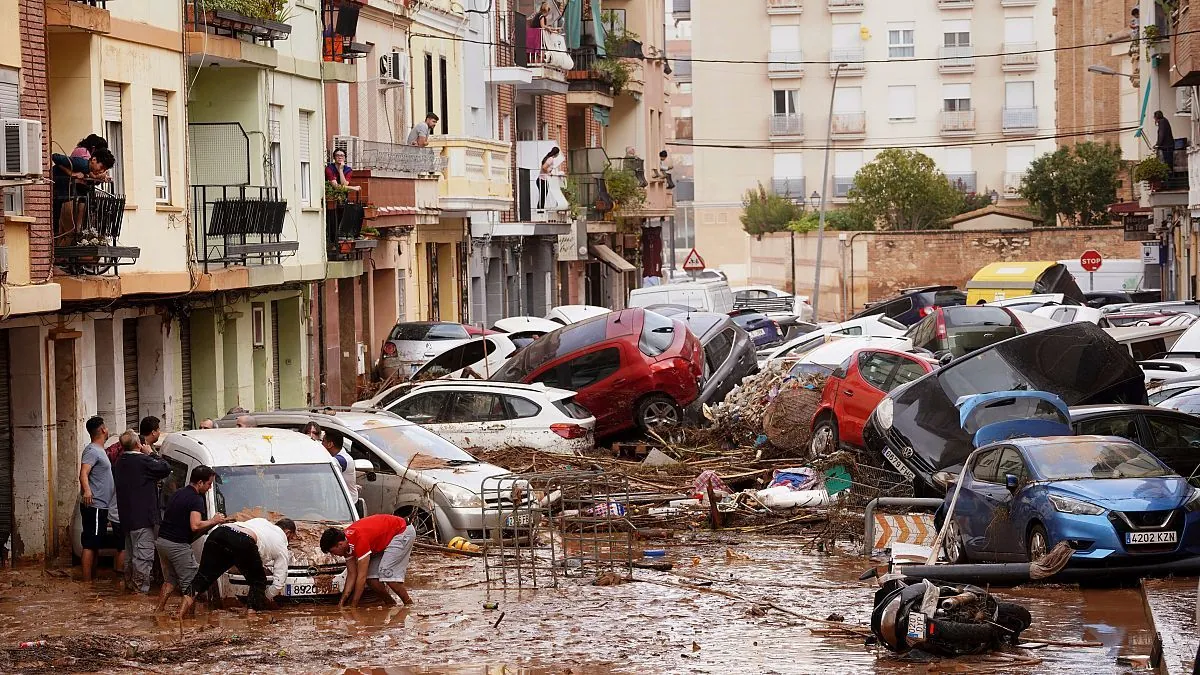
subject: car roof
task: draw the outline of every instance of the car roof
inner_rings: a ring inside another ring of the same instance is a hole
[[[332,415],[320,411],[324,408],[302,408],[251,413],[252,417],[268,420],[280,419],[312,421],[322,426],[340,426],[352,431],[360,431],[376,428],[414,425],[415,424],[397,415],[385,411],[338,409]],[[232,418],[228,416],[222,420]]]
[[[215,466],[254,466],[272,464],[321,464],[330,462],[330,456],[324,448],[307,436],[292,430],[259,427],[250,429],[232,428],[192,430],[169,434],[164,441],[164,449],[169,451],[175,446],[190,455],[198,453],[205,456],[196,458]]]
[[[1076,421],[1113,414],[1129,413],[1136,414],[1173,414],[1180,415],[1185,414],[1155,406],[1135,404],[1093,404],[1091,405],[1073,406],[1069,408],[1072,422]]]
[[[675,318],[684,322],[691,331],[698,337],[702,337],[715,328],[720,327],[733,321],[727,316],[722,314],[706,312],[691,312],[684,315],[676,315]]]
[[[414,384],[409,392],[405,396],[418,391],[434,389],[478,390],[501,391],[518,394],[533,394],[547,397],[552,400],[558,400],[575,396],[575,391],[546,386],[542,383],[525,384],[487,380],[459,379],[437,379]]]

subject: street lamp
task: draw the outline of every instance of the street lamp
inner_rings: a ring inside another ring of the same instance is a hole
[[[1133,74],[1123,73],[1115,70],[1107,66],[1095,64],[1087,67],[1087,71],[1097,74],[1119,76],[1126,77],[1133,81],[1135,77]]]
[[[826,204],[824,200],[820,200],[817,247],[816,253],[814,277],[814,285],[812,295],[813,321],[817,321],[819,316],[821,265],[824,232],[826,219]],[[835,67],[829,105],[829,112],[824,161],[823,175],[821,185],[823,190],[828,190],[828,176],[829,162],[832,146],[833,111],[838,77],[842,68],[847,66],[847,63],[839,63]]]
[[[814,190],[809,199],[809,203],[812,209],[818,209],[820,205],[822,199],[820,193]]]

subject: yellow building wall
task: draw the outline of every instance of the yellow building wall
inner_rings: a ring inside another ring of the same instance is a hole
[[[19,5],[18,0],[0,0],[0,17],[6,17],[6,21],[0,21],[0,66],[19,68],[21,64],[21,49],[19,25]]]

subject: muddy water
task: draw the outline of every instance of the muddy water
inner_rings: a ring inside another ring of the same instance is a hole
[[[751,603],[712,593],[715,589],[753,601],[767,600],[806,616],[823,618],[836,611],[852,622],[867,623],[874,586],[857,581],[862,560],[845,556],[802,554],[803,540],[729,538],[704,538],[668,547],[668,559],[677,566],[670,574],[636,570],[637,583],[597,588],[577,580],[519,594],[485,587],[482,561],[419,553],[415,554],[409,580],[417,603],[412,609],[372,607],[341,613],[327,604],[294,604],[279,611],[250,616],[236,611],[201,612],[182,627],[188,637],[211,631],[255,637],[256,672],[313,672],[390,675],[404,673],[784,673],[930,673],[930,664],[906,664],[863,645],[862,639],[812,635],[803,620],[773,610],[760,617],[747,613]],[[145,600],[117,594],[108,580],[93,588],[34,572],[0,573],[0,645],[8,646],[46,634],[104,633],[131,639],[169,643],[179,639],[179,626],[167,617],[153,615]],[[1005,590],[1002,596],[1027,605],[1036,621],[1030,634],[1061,640],[1096,640],[1105,646],[1092,648],[1051,647],[1035,652],[1041,664],[1003,672],[1123,672],[1117,657],[1148,653],[1152,633],[1137,590],[1091,590],[1063,587]],[[1195,582],[1163,589],[1164,602],[1194,605]],[[983,664],[940,662],[932,672],[980,671]],[[212,668],[182,665],[154,667],[158,672],[195,672]],[[1193,641],[1195,625],[1181,622],[1170,628],[1188,631],[1181,642]],[[482,608],[487,599],[500,603],[496,611]]]

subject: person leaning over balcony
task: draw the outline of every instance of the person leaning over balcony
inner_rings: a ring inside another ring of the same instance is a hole
[[[1157,128],[1157,139],[1154,147],[1158,152],[1161,159],[1173,172],[1174,168],[1174,161],[1175,143],[1170,123],[1164,116],[1161,110],[1153,112],[1153,118]]]
[[[420,147],[424,147],[428,146],[429,136],[433,134],[439,120],[439,116],[432,112],[428,112],[425,117],[424,121],[415,125],[407,138],[407,144]]]
[[[659,152],[659,165],[658,172],[665,182],[668,189],[673,189],[675,186],[671,173],[673,169],[668,153],[665,149]]]
[[[360,191],[360,186],[352,185],[349,181],[354,170],[346,164],[346,154],[343,149],[338,148],[333,151],[333,161],[326,166],[325,171],[326,181],[335,185],[343,187],[349,190],[356,191]]]
[[[80,230],[85,223],[85,205],[78,198],[91,194],[96,183],[108,181],[108,172],[115,164],[115,158],[109,149],[105,148],[96,148],[88,157],[78,157],[55,153],[51,155],[53,191],[54,195],[55,222],[59,225],[58,237]],[[74,208],[63,210],[62,205],[69,201],[74,202]]]

